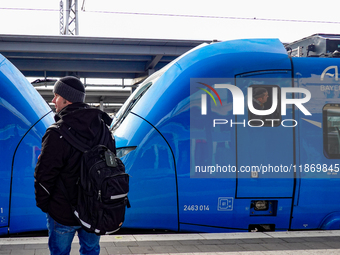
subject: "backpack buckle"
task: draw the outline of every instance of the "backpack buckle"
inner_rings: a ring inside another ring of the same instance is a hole
[[[105,151],[105,158],[107,166],[114,167],[118,166],[117,165],[116,159],[114,158],[116,158],[114,153],[108,150],[109,151]]]

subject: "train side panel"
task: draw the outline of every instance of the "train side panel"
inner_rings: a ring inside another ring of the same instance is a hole
[[[340,174],[339,170],[340,162],[340,152],[339,148],[340,144],[339,134],[340,122],[340,101],[338,68],[340,68],[340,58],[293,58],[295,87],[304,88],[311,92],[311,100],[304,106],[311,112],[312,116],[304,116],[300,111],[296,111],[296,118],[298,122],[296,146],[298,154],[297,161],[297,182],[292,222],[291,229],[340,229],[340,197],[337,195],[340,191]],[[336,215],[328,220],[325,219],[330,215]],[[329,221],[333,222],[331,225]]]
[[[126,172],[130,175],[130,184],[129,199],[132,206],[126,210],[126,220],[123,227],[147,229],[151,227],[155,229],[165,229],[178,231],[177,198],[176,170],[174,166],[174,157],[168,145],[160,133],[149,123],[131,112],[121,126],[122,129],[115,133],[117,148],[122,144],[126,147],[138,145],[135,149],[122,158],[126,168]]]
[[[270,65],[267,57],[260,58],[254,49],[254,54],[238,54],[237,58],[243,59],[254,71],[241,74],[221,72],[220,77],[233,77],[231,78],[199,78],[191,79],[192,101],[190,116],[190,154],[188,153],[191,163],[181,170],[186,173],[190,167],[191,175],[182,180],[186,183],[182,187],[180,199],[184,200],[181,216],[181,230],[188,231],[212,231],[211,227],[215,227],[214,231],[222,232],[231,231],[248,231],[266,227],[272,229],[283,230],[288,229],[289,225],[291,208],[291,200],[293,193],[293,174],[279,176],[276,172],[270,178],[260,175],[256,178],[251,178],[250,170],[244,173],[238,172],[241,166],[257,166],[277,163],[278,156],[281,164],[291,164],[293,160],[292,144],[293,130],[282,127],[248,127],[247,103],[245,103],[244,115],[237,116],[233,115],[233,96],[228,90],[215,88],[221,98],[223,105],[215,104],[212,100],[208,101],[207,115],[201,116],[201,99],[202,91],[196,87],[202,87],[202,83],[212,86],[219,84],[237,85],[242,91],[246,101],[248,85],[291,87],[290,62],[286,54],[270,55]],[[265,200],[272,204],[266,211],[254,211],[253,203],[257,200]],[[237,62],[227,58],[222,65],[214,66],[219,61],[212,61],[205,65],[221,71],[229,60],[231,64]],[[217,173],[218,168],[225,167],[223,173]],[[212,124],[216,121],[224,124],[218,125]],[[194,196],[195,192],[202,195],[198,197]],[[204,209],[209,205],[209,213]],[[283,135],[287,136],[285,140],[281,140]],[[214,167],[215,172],[208,171]],[[292,116],[290,111],[287,117]],[[276,72],[275,68],[281,70]]]
[[[53,114],[51,114],[45,117],[30,129],[25,135],[18,146],[15,154],[13,158],[13,171],[11,195],[10,220],[10,233],[16,233],[33,231],[44,230],[46,229],[46,215],[39,208],[35,206],[34,185],[34,169],[41,151],[41,135],[47,128]]]

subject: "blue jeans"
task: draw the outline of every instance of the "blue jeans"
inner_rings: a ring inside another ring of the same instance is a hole
[[[54,220],[47,213],[47,226],[49,234],[49,239],[48,244],[50,251],[51,255],[68,255],[71,250],[71,246],[74,236],[77,230],[80,245],[80,249],[79,251],[81,255],[99,255],[100,251],[99,241],[100,237],[95,234],[87,232],[79,226],[66,226],[58,223]]]

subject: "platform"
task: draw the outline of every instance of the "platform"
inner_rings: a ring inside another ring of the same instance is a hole
[[[216,234],[212,233],[190,234],[155,234],[146,235],[142,234],[134,235],[114,235],[101,237],[101,255],[116,254],[174,254],[178,255],[189,254],[196,254],[200,255],[207,254],[211,255],[222,254],[226,254],[230,255],[237,254],[320,254],[340,254],[340,229],[333,231],[304,231],[253,233],[222,233]],[[0,254],[21,255],[45,255],[49,254],[47,245],[48,237],[26,237],[24,238],[0,238]],[[72,247],[71,254],[79,254],[78,249],[79,249],[78,238],[75,237]]]

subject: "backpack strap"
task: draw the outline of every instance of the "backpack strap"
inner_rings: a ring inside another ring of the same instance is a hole
[[[104,145],[105,139],[106,125],[103,121],[102,126],[102,131],[101,138],[99,143],[100,145]]]
[[[74,147],[82,152],[84,152],[92,148],[89,147],[89,146],[78,139],[70,132],[71,128],[72,127],[67,127],[64,123],[60,125],[56,124],[51,125],[53,126],[57,126],[57,130],[65,139],[68,142]]]

